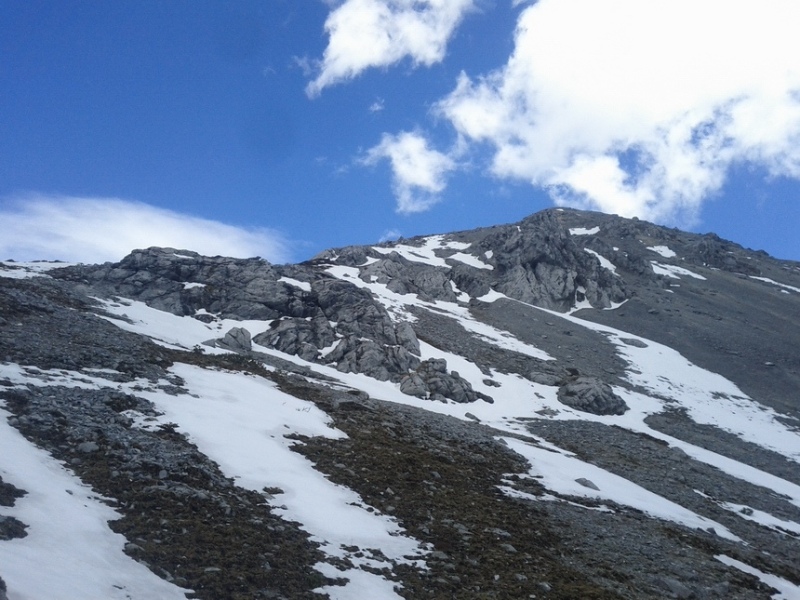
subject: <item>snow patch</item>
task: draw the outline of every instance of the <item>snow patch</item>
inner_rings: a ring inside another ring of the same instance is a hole
[[[494,270],[494,266],[483,262],[478,258],[472,255],[459,252],[457,252],[447,258],[455,260],[479,269]]]
[[[602,267],[610,271],[616,275],[616,267],[611,261],[597,253],[597,252],[587,248],[584,248],[584,251],[596,257],[600,263]]]
[[[776,517],[766,512],[743,505],[727,502],[718,502],[719,506],[734,513],[743,518],[757,523],[765,527],[784,534],[789,533],[800,535],[800,523],[784,520]]]
[[[470,247],[470,244],[454,241],[445,241],[443,235],[436,235],[424,239],[423,245],[419,246],[413,246],[402,244],[397,244],[391,247],[387,248],[375,246],[371,249],[381,254],[387,255],[395,252],[404,258],[412,262],[419,262],[432,266],[450,268],[445,259],[436,255],[435,250],[464,250]],[[476,257],[470,257],[477,261]]]
[[[656,253],[660,255],[665,258],[672,258],[677,256],[675,252],[668,247],[663,245],[647,247],[647,249]]]
[[[274,511],[289,520],[298,522],[321,546],[322,551],[332,557],[350,560],[355,566],[373,569],[391,568],[399,563],[423,566],[422,558],[426,551],[417,541],[407,536],[395,520],[372,511],[357,494],[348,488],[333,483],[315,469],[312,462],[290,448],[298,442],[285,438],[290,433],[339,439],[346,437],[344,433],[330,426],[330,418],[312,403],[281,392],[273,383],[247,374],[211,370],[177,363],[170,370],[183,379],[190,394],[173,396],[161,391],[142,392],[163,414],[158,421],[176,423],[180,431],[186,433],[202,452],[218,463],[223,473],[234,478],[239,486],[260,492],[264,487],[277,487],[284,491],[269,500]],[[370,585],[384,586],[385,578],[359,570],[348,585],[359,589],[368,580]],[[378,547],[385,558],[366,551]],[[348,592],[333,596],[343,598],[358,597]]]
[[[654,261],[651,261],[652,268],[655,273],[661,275],[676,279],[680,279],[681,275],[690,277],[701,280],[705,280],[707,279],[703,276],[684,268],[673,265],[658,263]]]
[[[10,261],[0,261],[0,277],[15,279],[23,279],[41,276],[47,276],[46,273],[53,269],[74,266],[74,263],[55,262],[47,261],[20,262]]]
[[[569,230],[570,234],[575,236],[588,235],[594,235],[600,232],[600,226],[596,226],[590,229],[586,228],[570,228]]]
[[[800,587],[795,585],[784,579],[775,575],[765,573],[747,564],[732,558],[725,555],[716,555],[714,558],[726,565],[752,575],[756,577],[764,583],[779,591],[772,596],[773,600],[797,600],[800,596]]]
[[[634,508],[654,517],[675,522],[687,527],[708,530],[712,527],[715,534],[732,541],[743,541],[721,524],[701,516],[626,479],[593,465],[580,460],[566,450],[557,450],[551,444],[547,449],[513,438],[503,438],[510,448],[528,460],[531,465],[530,475],[536,478],[549,489],[563,495],[603,499]],[[596,485],[597,491],[578,482],[582,478]]]
[[[26,537],[0,543],[0,565],[10,598],[44,598],[56,600],[72,600],[78,598],[106,598],[112,600],[148,600],[152,598],[184,600],[188,591],[167,582],[124,553],[125,538],[108,527],[108,521],[117,520],[121,515],[108,506],[86,485],[46,452],[27,441],[19,432],[6,423],[10,413],[0,408],[0,470],[3,480],[27,491],[26,495],[16,500],[15,507],[3,507],[3,515],[17,518],[28,526]]]
[[[771,284],[782,288],[781,291],[789,290],[800,293],[800,288],[780,283],[773,280],[765,277],[761,277],[751,276],[750,278]]]
[[[311,291],[311,284],[308,282],[301,281],[291,278],[283,276],[285,277],[280,277],[278,281],[287,283],[304,291],[309,292]]]

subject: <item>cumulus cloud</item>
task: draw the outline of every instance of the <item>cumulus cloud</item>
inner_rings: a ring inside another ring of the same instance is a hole
[[[202,254],[241,257],[260,256],[273,262],[285,262],[288,257],[288,246],[278,233],[264,228],[243,228],[155,207],[146,204],[113,198],[89,198],[62,196],[30,195],[6,201],[0,205],[0,259],[31,260],[41,259],[91,263],[120,260],[133,249],[159,246],[198,251]]]
[[[397,211],[406,214],[421,212],[427,210],[440,199],[438,195],[445,187],[447,174],[457,167],[455,161],[447,155],[429,147],[427,140],[421,134],[414,132],[403,132],[397,135],[384,134],[380,143],[369,150],[361,161],[365,164],[373,165],[386,158],[390,163],[393,174],[393,184],[397,205]]]
[[[795,25],[800,22],[800,4],[794,0],[770,0],[761,3],[702,0],[542,0],[521,10],[516,29],[514,51],[502,69],[474,79],[462,73],[454,90],[437,104],[437,111],[452,123],[460,137],[491,150],[491,172],[498,177],[522,180],[547,188],[557,203],[658,220],[691,224],[703,200],[720,189],[731,166],[748,163],[762,167],[772,175],[800,178],[800,42]]]
[[[355,77],[368,68],[390,66],[409,56],[414,63],[429,66],[441,61],[445,55],[447,43],[466,13],[473,8],[475,0],[346,0],[329,14],[325,26],[329,41],[321,62],[318,76],[307,87],[307,93],[311,96],[318,95],[323,88]]]

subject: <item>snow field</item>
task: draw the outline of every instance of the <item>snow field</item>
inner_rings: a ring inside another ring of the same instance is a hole
[[[185,600],[185,590],[165,581],[123,552],[126,539],[109,528],[107,522],[121,517],[87,486],[50,455],[29,442],[15,429],[7,423],[8,412],[0,408],[0,470],[3,480],[27,491],[26,495],[17,499],[13,507],[0,507],[0,514],[15,517],[27,525],[27,537],[0,542],[0,562],[9,600],[74,600],[78,598],[120,600],[149,600],[153,598]],[[7,365],[1,365],[0,375],[7,375]]]

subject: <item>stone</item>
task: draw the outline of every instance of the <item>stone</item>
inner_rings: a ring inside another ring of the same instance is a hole
[[[610,385],[595,377],[582,376],[575,378],[564,384],[559,388],[557,396],[560,402],[577,410],[598,415],[622,415],[629,409],[624,400],[614,393]]]
[[[99,445],[95,442],[91,441],[87,441],[82,443],[78,445],[78,450],[83,453],[91,453],[95,452],[99,450]]]
[[[543,385],[552,386],[556,386],[560,384],[562,378],[557,376],[553,374],[536,371],[532,371],[529,376],[529,378],[532,382],[537,383]]]
[[[216,345],[221,348],[231,350],[235,352],[246,353],[252,350],[251,334],[248,330],[242,327],[232,327],[221,340],[218,340]]]
[[[428,388],[421,376],[417,373],[412,373],[405,376],[400,383],[400,391],[405,394],[421,398],[427,397],[428,393]]]
[[[584,487],[594,490],[599,491],[600,488],[590,480],[583,478],[577,478],[575,481]]]

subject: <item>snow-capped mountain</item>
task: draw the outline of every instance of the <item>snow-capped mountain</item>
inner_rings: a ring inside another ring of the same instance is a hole
[[[305,264],[281,265],[160,248],[135,251],[117,264],[0,263],[0,599],[289,598],[378,599],[417,598],[800,598],[800,266],[723,240],[596,213],[553,208],[511,225],[326,251]]]

